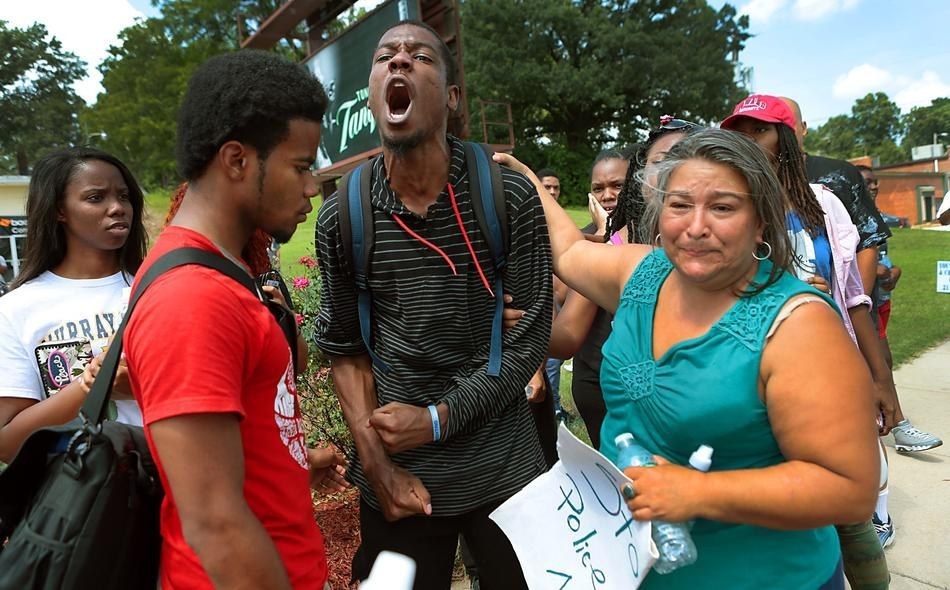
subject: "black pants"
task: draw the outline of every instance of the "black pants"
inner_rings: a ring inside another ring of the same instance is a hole
[[[477,564],[480,583],[483,590],[502,590],[527,588],[520,565],[510,542],[498,526],[487,517],[502,501],[490,503],[463,515],[444,517],[414,516],[388,523],[381,513],[360,500],[360,525],[362,541],[353,561],[353,580],[362,580],[367,578],[378,553],[384,549],[406,555],[415,560],[417,566],[414,590],[449,590],[459,534],[464,534],[469,548]]]

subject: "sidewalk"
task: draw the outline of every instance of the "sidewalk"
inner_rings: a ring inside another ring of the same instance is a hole
[[[898,454],[893,449],[893,437],[884,438],[888,449],[890,484],[889,511],[895,523],[895,541],[886,551],[889,568],[892,575],[891,590],[924,590],[937,589],[950,590],[950,466],[950,340],[897,370],[894,375],[903,411],[913,424],[923,430],[934,433],[945,441],[944,445],[934,450],[907,455]]]

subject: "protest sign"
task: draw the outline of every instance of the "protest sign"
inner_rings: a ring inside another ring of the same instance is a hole
[[[651,523],[634,521],[620,493],[620,486],[629,479],[602,455],[577,439],[562,423],[557,442],[560,459],[553,467],[499,507],[490,515],[511,541],[522,567],[528,587],[532,589],[570,590],[576,588],[621,588],[632,590],[638,587],[658,556],[651,539]]]

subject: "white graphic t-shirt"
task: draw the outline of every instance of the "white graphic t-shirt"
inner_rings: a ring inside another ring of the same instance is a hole
[[[93,356],[98,355],[119,327],[125,309],[131,278],[119,273],[99,279],[66,279],[48,271],[0,298],[0,365],[3,374],[0,380],[0,397],[15,397],[42,400],[48,395],[41,376],[35,353],[37,347],[45,343],[86,339],[90,342]],[[133,400],[116,400],[117,420],[126,424],[142,425],[142,418],[137,403]]]

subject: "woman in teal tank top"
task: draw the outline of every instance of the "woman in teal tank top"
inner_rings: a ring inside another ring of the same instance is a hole
[[[663,576],[651,571],[641,587],[650,589],[745,588],[805,589],[844,583],[838,568],[840,553],[832,523],[866,520],[875,506],[877,489],[876,446],[868,373],[831,300],[783,270],[791,263],[781,187],[763,151],[745,137],[719,130],[698,132],[676,145],[661,166],[656,197],[649,205],[645,222],[658,247],[587,243],[555,201],[542,195],[557,275],[568,285],[616,315],[612,335],[605,345],[601,379],[608,413],[601,431],[601,451],[613,460],[617,453],[612,442],[617,433],[631,432],[638,442],[659,457],[659,467],[626,469],[634,495],[627,503],[637,520],[696,521],[692,534],[698,550],[698,562]],[[715,449],[710,473],[683,468],[693,450],[703,442]]]

